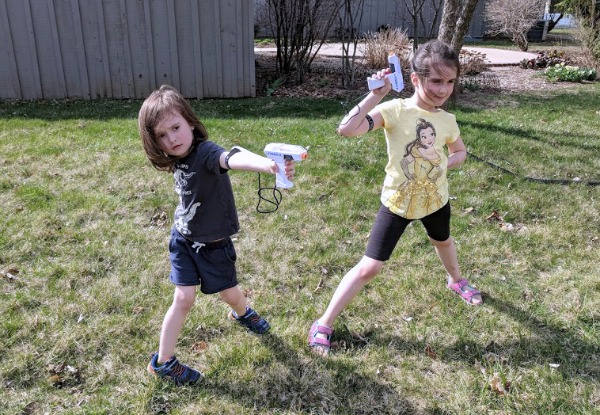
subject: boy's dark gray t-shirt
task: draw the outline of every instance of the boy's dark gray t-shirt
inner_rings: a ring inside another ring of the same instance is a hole
[[[239,231],[239,223],[231,183],[226,169],[221,169],[219,161],[221,154],[226,150],[211,141],[202,141],[194,146],[189,155],[177,162],[174,170],[175,190],[178,194],[180,199],[174,215],[174,226],[184,237],[194,242],[209,242],[231,236]]]

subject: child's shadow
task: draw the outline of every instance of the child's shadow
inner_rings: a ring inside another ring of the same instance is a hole
[[[577,331],[549,320],[543,320],[511,303],[484,293],[485,307],[493,307],[499,315],[511,318],[526,328],[532,334],[525,336],[519,335],[505,342],[493,341],[482,344],[464,338],[447,345],[437,345],[432,349],[437,359],[448,361],[460,361],[470,365],[478,361],[484,365],[489,358],[492,362],[514,367],[520,367],[534,363],[539,365],[558,364],[554,367],[567,378],[580,378],[597,381],[600,377],[600,368],[597,357],[600,353],[600,348],[590,335],[588,340]],[[400,337],[375,334],[366,336],[379,343],[390,345],[396,349],[404,351],[411,350],[425,354],[426,344],[409,342]],[[599,320],[597,315],[578,319],[584,324],[592,328],[593,322]]]
[[[513,342],[500,344],[487,345],[488,350],[501,355],[506,355],[511,365],[521,365],[527,362],[535,361],[541,364],[560,364],[556,369],[562,372],[568,378],[579,377],[596,380],[600,380],[600,369],[597,358],[600,352],[597,340],[590,334],[587,339],[577,330],[558,324],[554,321],[539,319],[534,313],[525,311],[506,301],[489,295],[485,297],[487,305],[494,308],[499,312],[512,318],[528,328],[531,332],[531,336],[516,338]],[[593,329],[593,322],[598,320],[598,315],[587,318],[579,317],[580,322],[590,327],[590,333]]]
[[[267,362],[256,362],[255,375],[251,380],[245,379],[220,381],[218,376],[209,376],[202,386],[216,396],[227,394],[240,405],[253,408],[268,408],[272,410],[287,410],[307,414],[324,413],[347,414],[410,414],[416,412],[407,400],[400,397],[395,389],[376,379],[376,373],[366,375],[362,373],[360,361],[351,364],[332,359],[300,355],[274,333],[260,338],[272,353],[273,359]]]

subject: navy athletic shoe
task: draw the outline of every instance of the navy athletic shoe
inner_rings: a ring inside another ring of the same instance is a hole
[[[234,310],[231,310],[228,315],[229,319],[236,321],[250,331],[257,334],[265,334],[270,330],[270,326],[268,322],[264,319],[255,311],[251,308],[247,307],[245,315],[241,317],[237,316]]]
[[[159,366],[157,366],[158,353],[155,353],[147,367],[148,372],[153,375],[160,377],[160,378],[173,381],[177,386],[189,385],[193,385],[199,381],[203,377],[202,373],[183,364],[181,364],[175,356],[171,357],[168,361]]]

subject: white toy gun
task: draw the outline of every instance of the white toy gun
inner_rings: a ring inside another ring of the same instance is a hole
[[[293,183],[287,179],[285,172],[285,161],[288,160],[301,161],[308,158],[307,150],[300,146],[280,143],[270,143],[265,146],[264,152],[267,157],[277,163],[279,169],[276,175],[276,187],[285,188],[285,189],[293,187]]]
[[[392,85],[392,89],[398,92],[402,91],[404,84],[401,69],[400,61],[396,54],[392,53],[388,56],[389,67],[392,72],[385,77],[390,79]],[[375,79],[371,77],[367,77],[368,86],[369,90],[377,89],[385,85],[384,79]]]

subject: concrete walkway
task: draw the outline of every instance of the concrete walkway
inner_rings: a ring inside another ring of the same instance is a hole
[[[467,46],[462,49],[479,53],[485,54],[487,63],[491,66],[506,66],[517,65],[524,59],[531,59],[536,57],[537,55],[533,53],[500,49]],[[323,56],[341,56],[342,48],[342,43],[328,43],[323,45],[319,51],[319,54]],[[276,48],[255,48],[255,53],[268,52],[276,52]],[[358,45],[356,56],[362,56],[362,47]]]

